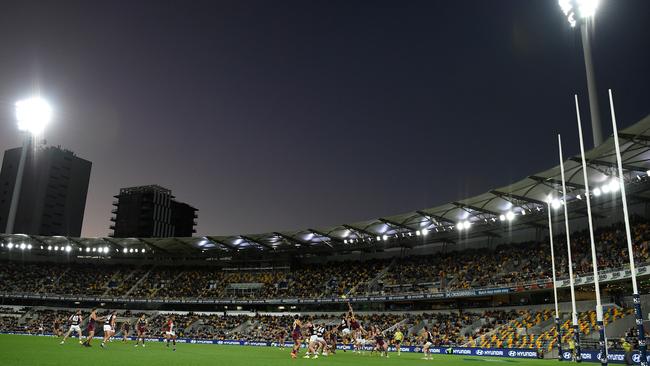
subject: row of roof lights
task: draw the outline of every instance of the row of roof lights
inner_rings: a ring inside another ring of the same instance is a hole
[[[58,251],[69,253],[74,249],[69,245],[63,246],[53,245],[48,245],[47,247],[41,246],[40,247],[41,250],[53,251],[57,252]],[[32,244],[27,244],[23,243],[19,244],[15,244],[10,242],[5,245],[4,243],[0,244],[0,247],[5,247],[10,250],[14,249],[25,250],[32,250],[33,248]],[[103,247],[86,247],[85,250],[81,248],[77,250],[81,252],[85,251],[87,253],[101,253],[108,254],[111,249],[107,246]],[[145,253],[146,249],[123,248],[122,252],[125,254],[130,253]],[[120,252],[117,248],[115,252]]]
[[[418,236],[424,236],[428,235],[429,231],[428,229],[421,229],[423,230],[418,230],[414,232],[402,233],[402,237],[407,237],[405,236],[412,237],[413,235]],[[345,239],[343,240],[344,244],[350,244],[357,243],[360,241],[365,241],[365,239]],[[375,239],[377,240],[375,241],[388,241],[390,238],[390,236],[385,234],[383,235],[377,235]],[[399,238],[397,234],[395,234],[395,238]],[[367,240],[372,241],[372,237]]]

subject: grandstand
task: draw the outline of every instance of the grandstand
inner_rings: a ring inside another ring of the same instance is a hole
[[[79,308],[86,314],[95,306],[102,315],[110,309],[118,309],[118,330],[123,323],[135,324],[140,314],[146,314],[153,337],[159,337],[169,314],[176,314],[177,335],[189,342],[204,341],[273,344],[279,340],[290,341],[289,330],[296,315],[301,321],[322,324],[330,330],[338,324],[351,303],[361,324],[377,326],[390,338],[398,328],[404,333],[403,345],[419,351],[424,326],[431,331],[435,346],[442,349],[527,350],[546,357],[558,357],[557,333],[554,323],[551,262],[546,223],[551,198],[558,197],[560,167],[554,167],[514,183],[471,198],[405,214],[325,228],[255,234],[185,238],[79,238],[0,234],[0,331],[7,333],[56,334],[55,319],[62,325]],[[625,237],[616,189],[611,188],[610,177],[615,173],[612,138],[587,154],[589,178],[603,191],[594,197],[593,208],[598,224],[596,239],[607,331],[612,351],[620,346],[618,339],[628,337],[634,324]],[[650,292],[650,222],[646,211],[650,200],[650,116],[620,132],[629,203],[635,215],[631,218],[635,256],[642,293]],[[580,163],[572,156],[565,164],[570,196],[565,203],[574,229],[571,239],[583,349],[596,349],[597,340],[590,255],[585,220]],[[568,266],[564,233],[557,229],[554,236],[561,315],[561,338],[565,349],[570,337],[570,307],[567,288]],[[643,308],[650,308],[650,295],[642,298]]]

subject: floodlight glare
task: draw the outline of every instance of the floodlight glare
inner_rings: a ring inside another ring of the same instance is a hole
[[[416,236],[420,236],[421,235],[421,231],[419,230],[416,231]]]
[[[28,250],[31,250],[32,249],[32,245],[30,244],[28,244],[27,247]]]
[[[561,201],[557,199],[553,199],[551,202],[551,204],[552,208],[556,210],[560,208],[561,206]]]
[[[145,253],[145,249],[144,248],[140,251],[143,253]]]
[[[598,0],[559,0],[558,3],[562,10],[564,12],[571,27],[575,27],[579,19],[589,18],[594,16],[600,1]]]
[[[620,190],[620,184],[616,179],[612,179],[609,183],[609,188],[611,192],[616,192]]]
[[[26,245],[23,243],[20,244],[20,249],[23,250],[26,248]]]
[[[65,251],[68,252],[70,252],[72,250],[71,245],[70,247],[69,245],[65,247]]]
[[[90,247],[86,247],[85,251],[88,252],[92,251],[91,250],[91,248]]]
[[[126,249],[125,247],[123,250],[123,253],[127,253],[128,251],[127,247]]]
[[[22,131],[26,131],[33,135],[37,135],[43,132],[46,126],[50,122],[52,115],[52,111],[50,105],[43,99],[39,97],[33,97],[15,103],[15,112],[18,123],[18,128]]]
[[[499,217],[500,222],[501,221],[505,221],[506,218],[505,215],[501,214]]]
[[[594,196],[598,197],[599,196],[600,196],[602,192],[600,188],[595,188],[593,191]]]
[[[506,216],[507,221],[513,221],[515,217],[515,215],[512,211],[508,211],[505,216]]]
[[[422,232],[422,235],[426,236],[429,232],[429,230],[425,228],[426,229],[424,229],[420,232]]]
[[[14,245],[12,244],[14,243],[8,243],[7,247],[8,249],[12,249]]]
[[[388,236],[387,235],[383,235],[382,239],[385,241],[389,240],[388,239]]]

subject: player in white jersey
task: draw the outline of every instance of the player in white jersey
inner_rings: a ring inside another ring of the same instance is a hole
[[[82,344],[82,336],[81,325],[83,321],[83,318],[79,309],[73,315],[69,317],[68,322],[70,326],[68,331],[65,335],[63,340],[59,344],[64,344],[66,339],[74,332],[76,332],[79,339],[79,343]]]
[[[313,326],[313,332],[310,338],[308,347],[309,351],[313,356],[310,358],[316,359],[319,357],[317,353],[322,352],[323,357],[328,355],[327,350],[327,344],[324,338],[324,335],[326,331],[325,327],[322,324],[317,326]],[[309,358],[308,354],[305,358]]]
[[[427,359],[431,361],[432,357],[430,349],[433,346],[434,342],[434,338],[431,332],[427,326],[425,326],[423,330],[423,336],[424,340],[423,351],[424,355],[423,359]]]
[[[116,311],[113,311],[105,318],[103,330],[104,334],[102,343],[99,345],[103,348],[105,347],[105,343],[115,334],[115,326],[117,315],[116,316]]]

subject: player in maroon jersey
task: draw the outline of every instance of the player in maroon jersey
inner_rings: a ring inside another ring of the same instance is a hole
[[[176,349],[176,342],[175,325],[174,321],[175,319],[174,315],[171,315],[168,319],[164,327],[164,334],[166,345],[168,348],[169,346],[169,340],[172,340],[173,344],[173,351],[177,350]]]
[[[61,326],[61,322],[59,318],[57,316],[54,320],[53,325],[53,334],[58,337],[61,337],[62,335]]]
[[[142,344],[142,347],[145,347],[144,339],[146,334],[147,321],[145,315],[143,313],[137,321],[136,328],[137,337],[136,338],[136,343],[135,347],[138,347],[138,344],[141,340]]]
[[[130,330],[130,324],[129,320],[126,320],[126,321],[122,323],[122,327],[121,328],[123,336],[123,342],[125,343],[127,342]]]
[[[278,331],[277,336],[277,347],[283,350],[285,347],[285,341],[287,332],[286,331],[284,328],[282,328]]]
[[[380,328],[377,326],[375,326],[372,335],[374,338],[375,342],[375,346],[372,351],[371,353],[372,355],[372,352],[377,351],[380,355],[381,356],[389,357],[388,354],[388,345],[384,339],[384,335]]]
[[[348,315],[348,321],[352,334],[352,338],[355,342],[355,348],[360,348],[356,350],[358,351],[363,346],[359,340],[363,340],[363,336],[366,332],[363,328],[360,323],[355,316],[352,308],[350,302],[348,302],[348,306],[349,310]]]
[[[292,349],[291,356],[293,359],[297,358],[302,340],[302,336],[301,329],[302,323],[298,315],[296,315],[293,322],[291,335],[294,342],[294,345]]]
[[[96,312],[96,308],[93,308],[91,311],[88,322],[87,327],[87,335],[86,339],[83,344],[86,347],[91,347],[91,343],[90,343],[94,337],[95,332],[96,324],[99,320]]]

